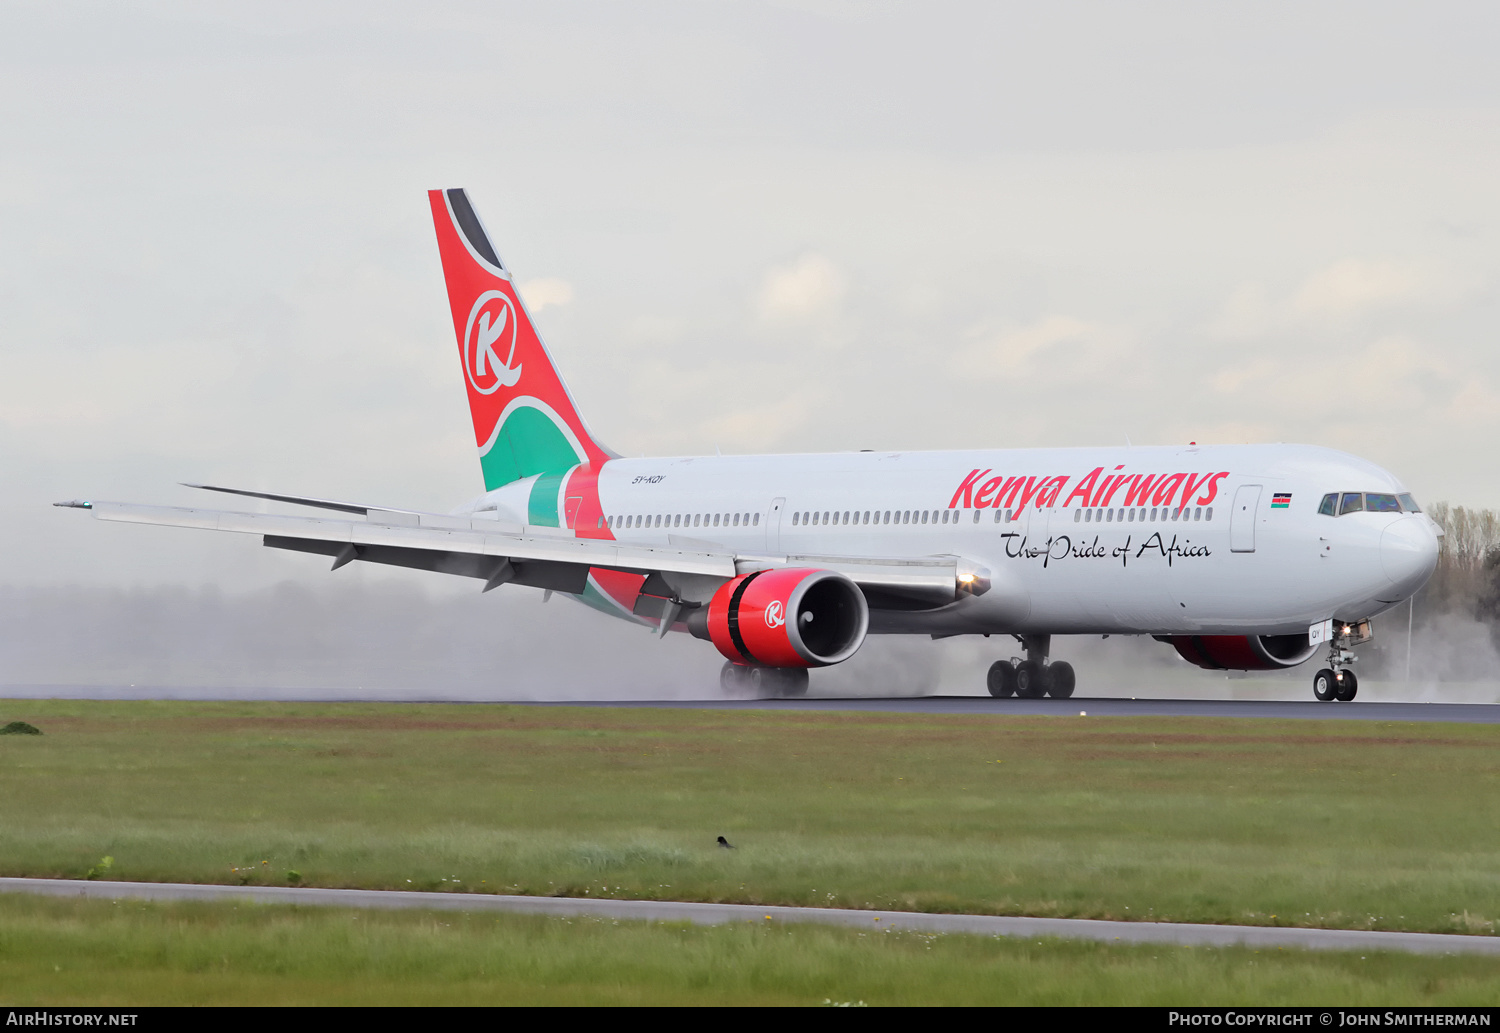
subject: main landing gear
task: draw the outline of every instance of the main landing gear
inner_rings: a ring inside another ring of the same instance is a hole
[[[1075,689],[1076,677],[1073,666],[1065,661],[1048,663],[1046,658],[1050,649],[1050,635],[1016,636],[1026,654],[1026,658],[996,661],[989,669],[987,676],[987,687],[990,694],[997,698],[1007,698],[1013,695],[1022,698],[1037,699],[1047,695],[1060,699],[1071,697]]]
[[[1358,688],[1358,680],[1353,671],[1346,667],[1358,660],[1352,651],[1353,646],[1370,640],[1373,635],[1369,619],[1352,624],[1337,621],[1333,622],[1333,633],[1329,641],[1328,667],[1320,670],[1313,676],[1313,690],[1316,699],[1323,702],[1336,701],[1349,702],[1355,699]]]
[[[743,664],[726,661],[721,671],[721,687],[727,695],[762,697],[800,697],[807,693],[809,682],[809,672],[803,668],[777,668]]]

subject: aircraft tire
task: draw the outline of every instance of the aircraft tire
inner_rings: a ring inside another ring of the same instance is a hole
[[[732,661],[726,661],[721,669],[720,680],[721,689],[726,696],[738,696],[749,688],[747,676],[748,669],[743,665],[736,664]]]
[[[1342,702],[1354,701],[1357,693],[1358,681],[1353,671],[1345,670],[1337,690],[1337,699]]]
[[[1313,680],[1313,689],[1316,700],[1326,702],[1336,700],[1338,683],[1333,670],[1325,668],[1315,674]]]
[[[993,663],[988,670],[986,681],[988,691],[991,696],[997,698],[1008,698],[1014,695],[1016,691],[1016,668],[1009,660],[1001,660]]]
[[[1046,695],[1047,687],[1046,669],[1041,665],[1031,660],[1025,660],[1016,666],[1016,695],[1021,698],[1038,699]]]
[[[1051,664],[1047,670],[1047,691],[1053,698],[1064,699],[1072,697],[1076,684],[1076,675],[1072,665],[1064,661],[1059,661]]]
[[[786,668],[777,670],[779,694],[786,697],[800,697],[805,696],[808,690],[810,678],[809,673],[806,669],[794,668]]]

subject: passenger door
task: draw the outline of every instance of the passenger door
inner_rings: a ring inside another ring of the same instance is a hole
[[[1255,523],[1262,486],[1258,485],[1242,485],[1237,489],[1233,504],[1230,527],[1231,545],[1231,552],[1249,553],[1255,551]]]
[[[766,543],[767,551],[774,554],[780,551],[780,527],[785,501],[784,497],[779,497],[772,500],[767,516],[766,529]]]

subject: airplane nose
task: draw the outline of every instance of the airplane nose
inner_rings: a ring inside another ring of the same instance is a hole
[[[1386,528],[1381,538],[1380,553],[1383,570],[1388,579],[1405,593],[1413,593],[1424,585],[1435,569],[1438,557],[1438,538],[1427,522],[1418,517],[1404,517]]]

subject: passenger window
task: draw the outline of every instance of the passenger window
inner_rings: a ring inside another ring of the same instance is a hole
[[[1337,516],[1338,493],[1331,493],[1323,496],[1318,511],[1319,515]]]
[[[1366,510],[1373,512],[1401,512],[1400,502],[1393,494],[1375,494],[1371,493],[1366,495]]]
[[[1075,510],[1075,524],[1082,520],[1084,510]],[[997,523],[999,519],[999,513],[997,510],[996,517]]]
[[[1157,509],[1153,507],[1151,510],[1150,519],[1154,523],[1158,518],[1158,513]]]
[[[1408,493],[1399,495],[1403,510],[1410,513],[1417,513],[1421,512],[1412,495]]]
[[[1363,497],[1362,493],[1344,493],[1340,511],[1340,515],[1363,511]]]
[[[797,526],[799,521],[799,513],[795,511],[792,515],[792,522],[793,526]]]
[[[1194,516],[1194,520],[1197,521],[1202,519],[1202,511],[1201,507],[1195,509]]]
[[[758,526],[760,513],[755,513],[753,520],[753,526]]]
[[[980,510],[976,509],[973,516],[973,522],[977,524],[979,522],[981,515]]]
[[[1205,520],[1210,521],[1212,520],[1213,508],[1208,506],[1205,511]]]

